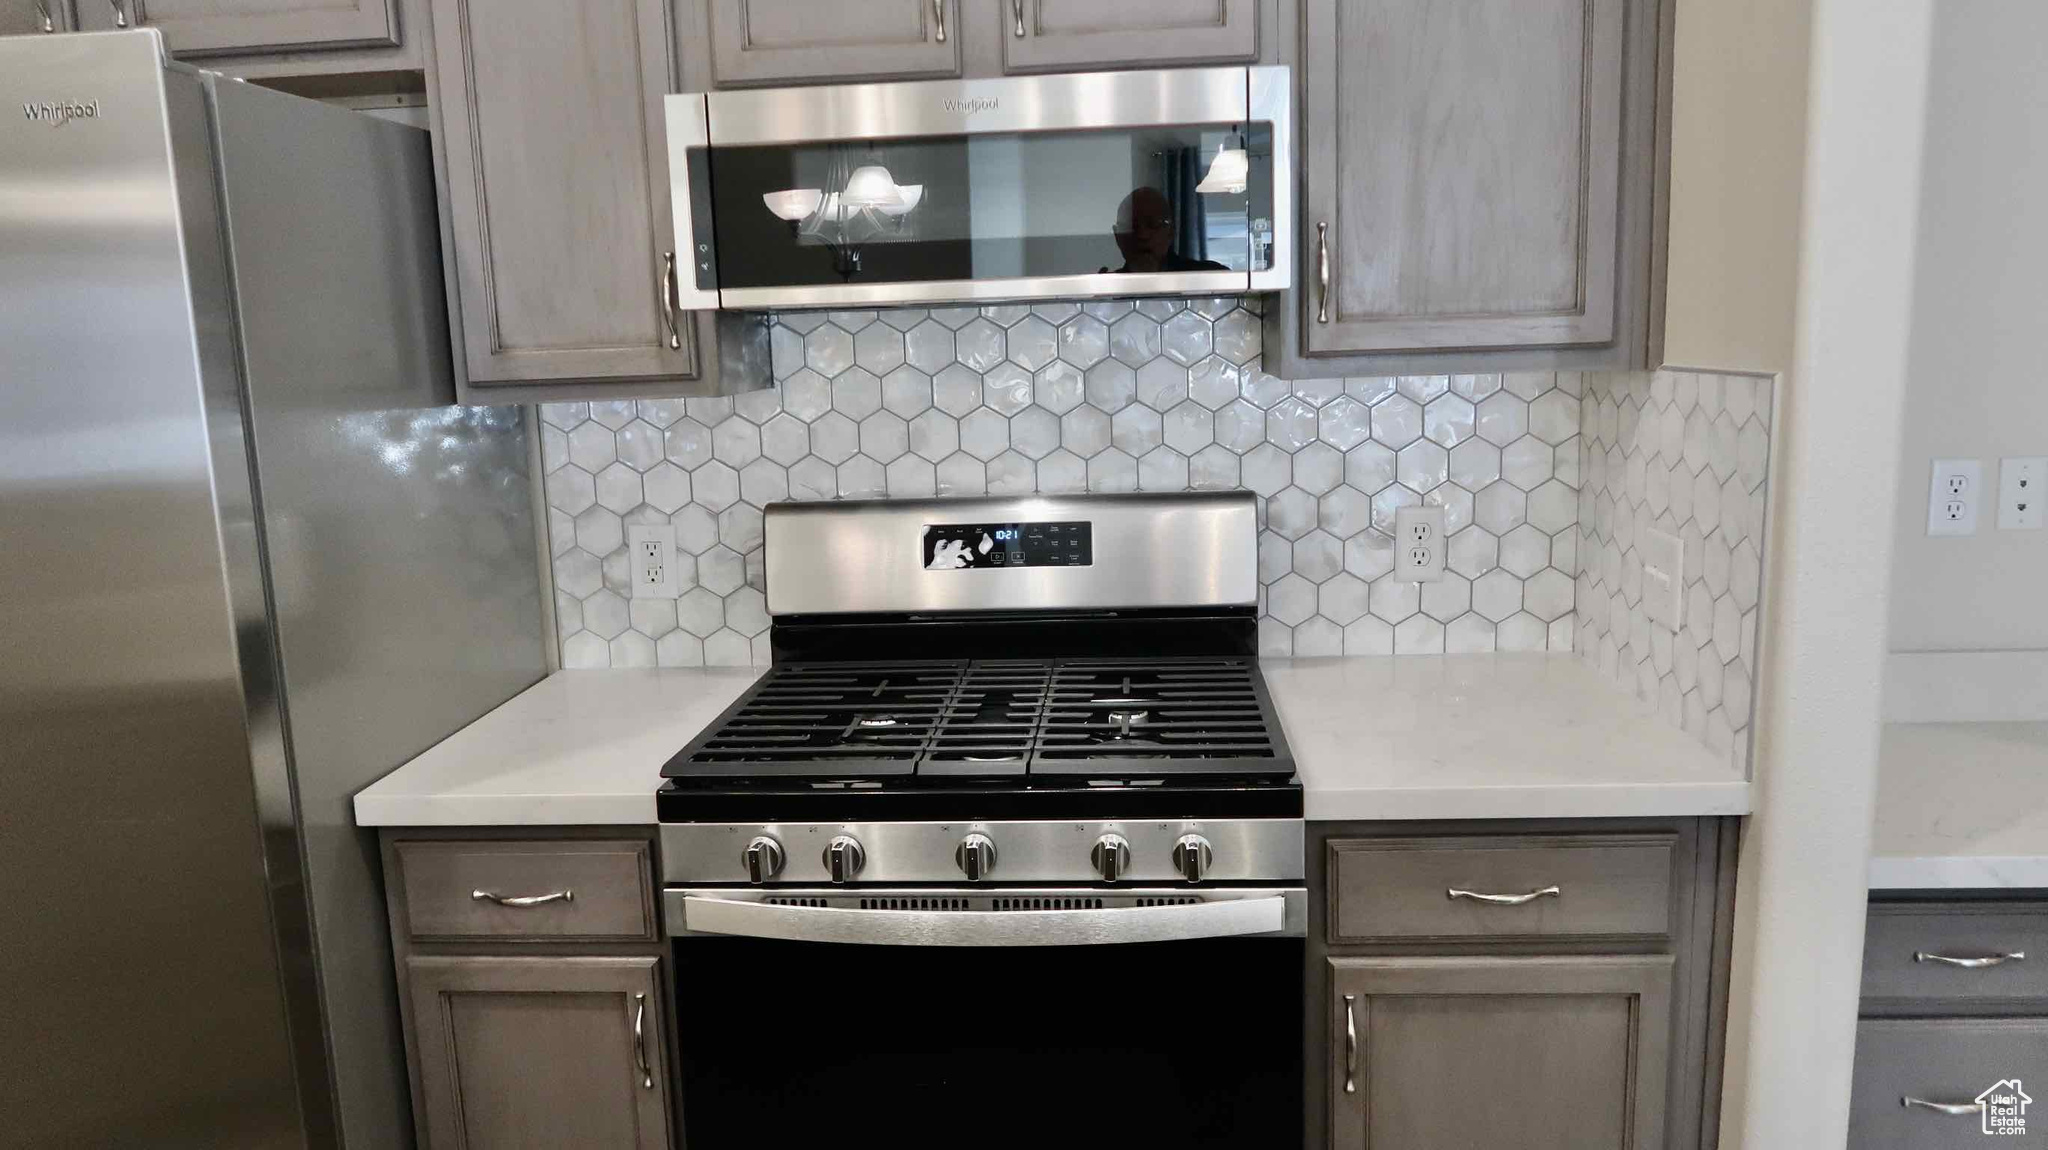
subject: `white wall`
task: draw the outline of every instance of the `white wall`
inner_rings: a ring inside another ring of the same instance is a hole
[[[1921,194],[1916,293],[1912,316],[1907,422],[1897,500],[1891,647],[1896,651],[2048,649],[2048,530],[2000,532],[1987,505],[1976,537],[1928,538],[1925,528],[1930,463],[1937,456],[1983,459],[1987,485],[1995,485],[1999,457],[2048,454],[2048,61],[2048,4],[2038,0],[1956,0],[1936,5]]]

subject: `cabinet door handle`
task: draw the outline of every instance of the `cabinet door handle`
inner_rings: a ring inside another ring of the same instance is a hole
[[[2010,961],[2023,961],[2026,957],[2024,952],[2011,952],[1975,957],[1958,957],[1923,951],[1914,953],[1915,963],[1934,963],[1972,969],[2000,966]]]
[[[1023,39],[1027,34],[1025,19],[1024,0],[1012,0],[1012,9],[1014,24],[1014,37]]]
[[[948,38],[946,22],[945,0],[932,0],[931,6],[935,23],[935,42],[944,44]]]
[[[45,34],[55,33],[56,29],[52,11],[47,0],[37,0],[37,8],[40,20],[40,31]]]
[[[660,287],[665,325],[667,329],[670,350],[679,350],[681,345],[677,317],[679,306],[676,283],[676,259],[674,251],[665,251],[663,255],[663,271]]]
[[[1347,1095],[1356,1093],[1357,1051],[1358,1047],[1355,1017],[1355,995],[1344,995],[1346,1038],[1345,1054],[1346,1072],[1344,1091]]]
[[[1330,284],[1330,264],[1327,231],[1328,227],[1327,222],[1319,222],[1317,226],[1318,236],[1318,268],[1319,302],[1317,320],[1318,324],[1327,324],[1329,320],[1328,308]]]
[[[642,1078],[643,1089],[652,1089],[653,1081],[646,1051],[644,1025],[645,997],[644,993],[636,993],[634,997],[635,1001],[635,1011],[633,1027],[636,1063]]]
[[[108,0],[114,19],[114,24],[117,29],[124,29],[129,27],[129,18],[121,0]]]
[[[1453,900],[1462,898],[1497,905],[1522,905],[1544,897],[1561,897],[1561,889],[1554,885],[1523,894],[1511,895],[1489,894],[1454,888],[1447,890],[1447,896]]]
[[[1906,1096],[1902,1098],[1902,1106],[1909,1109],[1917,1108],[1930,1110],[1944,1115],[1957,1116],[1979,1114],[1983,1108],[1977,1103],[1942,1103]]]
[[[573,901],[573,890],[568,889],[539,895],[519,896],[505,896],[481,889],[472,890],[471,897],[473,901],[486,901],[502,906],[516,908],[527,908],[558,901],[567,902]]]

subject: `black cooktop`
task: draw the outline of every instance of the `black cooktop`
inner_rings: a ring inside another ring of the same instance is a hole
[[[934,820],[963,818],[1302,817],[1302,791],[1257,665],[1251,657],[1137,658],[781,662],[663,768],[669,780],[656,798],[663,822]]]
[[[776,667],[663,768],[675,791],[756,786],[841,790],[1034,784],[1072,786],[1256,783],[1290,779],[1295,772],[1255,659],[1232,657],[787,662]]]

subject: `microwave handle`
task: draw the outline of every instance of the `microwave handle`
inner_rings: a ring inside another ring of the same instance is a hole
[[[793,941],[880,945],[941,946],[1061,946],[1192,940],[1278,933],[1285,927],[1286,897],[1278,895],[1171,905],[1072,910],[990,911],[910,911],[798,906],[693,895],[682,898],[682,928],[691,932]]]
[[[670,203],[676,247],[672,272],[667,265],[669,253],[656,249],[664,258],[660,301],[672,346],[679,342],[674,329],[676,312],[714,310],[720,307],[712,239],[708,178],[708,103],[704,93],[668,94],[664,100],[670,183]]]

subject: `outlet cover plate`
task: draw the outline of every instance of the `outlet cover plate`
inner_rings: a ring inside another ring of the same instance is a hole
[[[1938,537],[1968,536],[1977,533],[1978,510],[1984,497],[1981,460],[1936,459],[1931,470],[1928,521],[1928,535]]]
[[[1642,599],[1651,621],[1675,634],[1681,627],[1682,605],[1686,584],[1683,543],[1679,536],[1652,528],[1638,542],[1643,564]]]
[[[1400,580],[1420,582],[1441,580],[1445,569],[1446,548],[1444,508],[1424,505],[1398,508],[1396,512],[1395,549],[1395,577]]]
[[[676,563],[676,528],[672,525],[641,525],[628,528],[628,542],[632,598],[675,598],[677,594],[675,579]]]
[[[2043,502],[2048,496],[2048,457],[2014,457],[2001,460],[1998,498],[1997,527],[2001,530],[2027,530],[2040,529],[2044,527]]]

